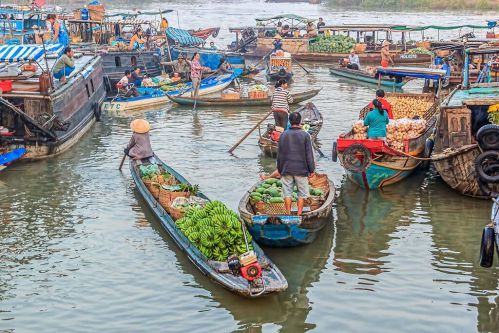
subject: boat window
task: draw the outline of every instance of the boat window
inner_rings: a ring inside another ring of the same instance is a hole
[[[92,89],[92,93],[96,92],[95,91],[93,80],[94,79],[90,79],[90,81]]]
[[[136,67],[137,65],[137,60],[135,56],[131,56],[131,61],[132,67]]]
[[[122,66],[121,63],[121,58],[118,56],[116,56],[115,59],[115,63],[116,67],[120,67]]]
[[[90,92],[88,86],[88,84],[84,85],[86,86],[86,89],[88,98],[90,98]]]

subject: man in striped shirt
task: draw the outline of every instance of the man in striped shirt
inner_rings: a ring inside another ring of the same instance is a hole
[[[288,90],[287,91],[288,86],[287,82],[282,79],[277,82],[275,86],[276,88],[272,96],[272,108],[276,126],[286,129],[288,124],[289,110],[289,104],[293,102],[293,98]]]

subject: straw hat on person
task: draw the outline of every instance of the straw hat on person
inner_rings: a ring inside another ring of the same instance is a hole
[[[280,40],[283,38],[278,34],[277,33],[274,37],[274,39],[276,39]]]
[[[146,133],[150,131],[151,127],[148,121],[144,119],[136,119],[132,121],[130,125],[131,130],[136,133],[142,134]]]
[[[382,45],[385,46],[389,46],[391,43],[387,40],[385,40]]]

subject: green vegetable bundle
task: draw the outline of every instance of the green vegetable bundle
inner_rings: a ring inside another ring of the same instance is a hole
[[[283,203],[284,201],[282,194],[282,184],[280,180],[272,178],[269,178],[262,183],[250,195],[251,202],[257,203],[255,202],[275,203]],[[310,196],[324,196],[324,192],[320,189],[310,187],[309,192]],[[296,185],[293,190],[292,197],[292,201],[296,203],[298,196]]]
[[[160,174],[160,170],[158,165],[156,164],[152,164],[145,166],[146,165],[141,165],[139,168],[140,174],[143,179],[148,179],[152,178],[152,177]]]
[[[414,48],[408,51],[407,54],[423,54],[432,55],[432,52],[426,49],[427,48],[420,47],[416,47],[418,48]]]
[[[229,255],[234,254],[240,255],[247,252],[241,223],[237,214],[229,209],[221,201],[211,201],[202,208],[192,208],[187,211],[185,217],[176,221],[176,225],[182,232],[199,250],[204,255],[210,260],[225,261]],[[250,250],[253,250],[251,235],[246,230],[246,234],[248,241]]]
[[[310,42],[309,47],[309,52],[320,53],[348,53],[355,47],[356,43],[354,39],[350,37],[342,35],[327,36],[320,36]]]

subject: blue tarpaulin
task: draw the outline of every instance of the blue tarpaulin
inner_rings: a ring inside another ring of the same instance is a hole
[[[166,33],[167,37],[177,42],[182,46],[194,46],[203,44],[205,41],[202,39],[198,37],[192,36],[188,31],[176,28],[167,28]]]
[[[64,48],[64,45],[58,44],[54,44],[46,45],[44,50],[43,45],[33,44],[26,45],[0,45],[0,62],[8,62],[31,61],[37,61],[43,57],[45,53],[50,53],[60,55]]]
[[[445,76],[446,72],[443,70],[423,68],[419,68],[413,67],[415,68],[405,67],[388,67],[390,68],[377,67],[377,72],[382,75],[387,75],[405,77],[421,78],[424,79],[437,80]]]

